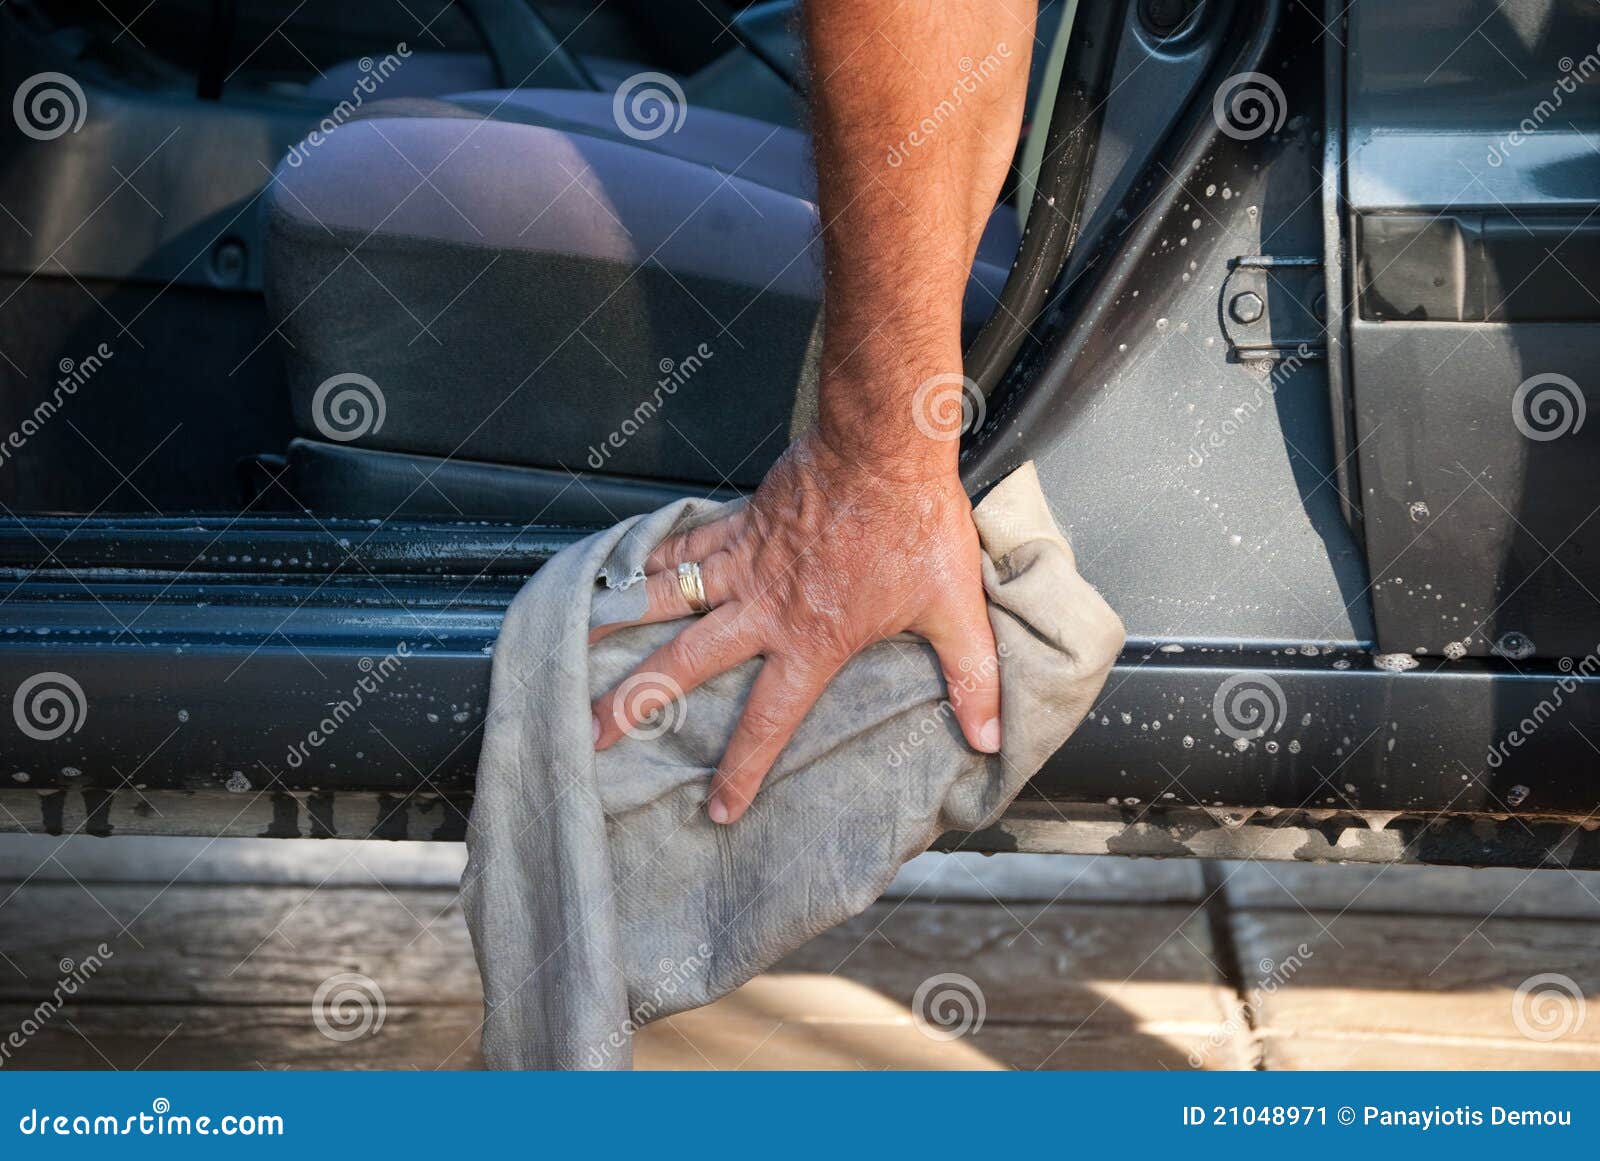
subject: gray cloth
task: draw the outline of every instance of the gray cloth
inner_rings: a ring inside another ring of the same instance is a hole
[[[712,824],[702,809],[708,785],[760,663],[747,663],[666,706],[653,723],[600,755],[593,753],[590,699],[613,686],[682,624],[630,627],[588,647],[590,627],[638,618],[645,608],[642,565],[657,542],[718,512],[706,501],[684,501],[622,523],[563,551],[533,577],[513,602],[495,649],[490,698],[470,825],[462,894],[485,991],[484,1057],[493,1068],[622,1068],[631,1065],[630,1032],[649,1021],[710,1002],[737,987],[816,934],[860,912],[880,896],[901,864],[947,831],[989,825],[1084,718],[1123,642],[1123,626],[1096,591],[1080,577],[1028,463],[997,486],[974,511],[985,553],[984,580],[1001,661],[1003,752],[989,757],[968,749],[951,714],[937,659],[925,642],[905,636],[867,648],[838,674],[795,735],[746,816],[729,828]]]

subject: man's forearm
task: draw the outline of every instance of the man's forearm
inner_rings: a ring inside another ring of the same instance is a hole
[[[815,147],[826,270],[820,424],[824,438],[835,447],[871,457],[888,471],[912,461],[955,468],[956,440],[927,439],[916,425],[911,399],[921,382],[961,372],[961,303],[977,246],[1012,159],[1022,121],[1036,5],[1027,0],[806,0],[805,28],[811,61]]]
[[[959,380],[961,300],[975,250],[1015,148],[1032,42],[1033,0],[808,0],[806,18],[813,68],[816,148],[826,267],[823,365],[818,426],[801,434],[772,467],[746,504],[657,546],[646,565],[647,623],[704,613],[594,704],[596,747],[606,749],[640,723],[626,691],[641,673],[685,691],[757,657],[762,665],[713,779],[706,810],[713,822],[730,825],[742,816],[802,720],[836,673],[862,649],[907,631],[925,639],[938,657],[955,719],[971,748],[990,755],[1002,749],[1001,677],[983,586],[979,538],[957,469],[958,435],[918,425],[913,402],[920,387],[936,375]],[[704,584],[698,604],[685,599],[678,578],[685,567]]]

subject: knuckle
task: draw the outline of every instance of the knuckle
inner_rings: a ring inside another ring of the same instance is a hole
[[[708,589],[726,596],[733,592],[738,581],[739,572],[732,554],[725,549],[712,554],[702,562],[703,579]]]
[[[764,744],[773,735],[786,729],[792,719],[792,710],[786,703],[774,700],[748,704],[743,717],[744,730],[757,745]]]
[[[690,674],[697,671],[705,656],[704,651],[688,633],[676,637],[664,647],[663,657],[665,668],[679,674]]]
[[[676,591],[676,577],[669,573],[659,573],[646,579],[646,588],[647,604],[652,611],[659,611],[669,607],[671,598]]]
[[[669,566],[674,563],[681,549],[681,539],[676,536],[672,536],[658,544],[653,554],[662,565]]]

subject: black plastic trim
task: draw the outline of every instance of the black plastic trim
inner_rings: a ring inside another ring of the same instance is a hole
[[[352,544],[351,560],[386,564],[389,576],[355,570],[264,585],[258,576],[199,580],[168,568],[165,576],[102,570],[23,579],[11,587],[0,645],[0,690],[14,713],[0,724],[0,783],[16,789],[209,790],[268,785],[296,793],[469,794],[487,697],[491,655],[502,616],[521,579],[486,559],[469,575],[439,575],[436,562],[410,562]],[[1510,671],[1495,663],[1425,661],[1407,673],[1382,668],[1356,647],[1244,649],[1225,642],[1135,643],[1124,653],[1088,721],[1031,784],[1029,794],[1055,802],[1371,812],[1531,814],[1583,819],[1600,810],[1600,778],[1576,776],[1586,737],[1600,737],[1600,676],[1584,671]],[[74,728],[49,737],[22,729],[28,685],[68,689]],[[524,568],[557,545],[551,540],[510,541]]]

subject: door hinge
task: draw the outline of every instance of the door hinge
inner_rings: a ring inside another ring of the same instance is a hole
[[[1321,258],[1304,256],[1255,255],[1231,258],[1219,303],[1221,322],[1231,355],[1241,359],[1324,358],[1325,351],[1326,301]]]

